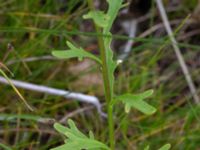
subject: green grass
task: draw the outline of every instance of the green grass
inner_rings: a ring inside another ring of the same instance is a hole
[[[152,149],[156,149],[167,142],[171,143],[173,150],[181,149],[194,150],[199,148],[200,130],[199,106],[192,104],[192,99],[178,63],[174,55],[173,49],[169,46],[165,46],[159,55],[155,55],[160,46],[164,43],[166,37],[157,38],[152,35],[150,37],[134,39],[140,43],[139,46],[133,48],[133,51],[127,61],[119,67],[116,76],[116,86],[115,90],[117,94],[127,91],[134,93],[143,91],[152,87],[155,91],[154,96],[148,101],[158,108],[158,112],[153,116],[147,117],[138,112],[133,110],[128,116],[125,115],[124,108],[120,105],[114,110],[114,114],[119,117],[116,121],[116,129],[117,148],[129,150],[137,149],[141,149],[150,144]],[[83,46],[93,44],[91,39],[101,36],[107,36],[97,34],[93,32],[88,33],[83,31],[79,32],[79,25],[83,23],[82,15],[89,9],[83,3],[76,11],[71,11],[77,1],[69,0],[68,10],[64,12],[58,12],[62,8],[62,4],[51,1],[41,5],[39,0],[23,0],[25,1],[13,0],[4,1],[0,0],[0,6],[1,10],[0,15],[1,20],[0,29],[0,59],[5,65],[12,60],[21,60],[25,58],[42,56],[51,54],[52,49],[66,49],[66,40],[77,39]],[[68,100],[63,98],[20,89],[21,94],[26,98],[27,102],[36,108],[36,112],[29,112],[22,103],[21,104],[18,97],[11,87],[0,84],[0,143],[4,144],[14,150],[19,150],[27,148],[45,150],[58,145],[62,143],[62,137],[55,132],[51,124],[38,123],[38,118],[53,118],[57,120],[61,119],[63,116],[83,107],[87,107],[89,105]],[[74,60],[68,62],[57,60],[53,61],[47,61],[25,62],[25,65],[21,62],[6,66],[15,74],[14,79],[22,80],[28,82],[60,88],[79,92],[83,89],[86,94],[96,94],[94,89],[87,86],[74,89],[72,84],[89,71],[82,71],[79,75],[74,75],[68,71],[68,67],[78,63]],[[105,120],[100,118],[94,108],[75,115],[72,117],[76,122],[79,128],[87,134],[86,128],[92,130],[97,138],[102,141],[106,142],[108,131]],[[191,44],[188,42],[180,42],[179,46],[187,51],[183,54],[188,62],[198,54],[200,46]],[[173,12],[170,14],[173,18],[178,16],[184,19],[188,12],[185,3],[179,13]],[[190,70],[195,81],[199,86],[199,68],[191,67]],[[130,39],[126,36],[116,34],[113,35],[113,39],[124,40]],[[14,47],[14,51],[8,51],[7,46],[10,42]],[[101,91],[97,96],[103,101]],[[8,57],[4,60],[6,53],[9,53]],[[95,68],[90,72],[96,72]],[[10,74],[4,70],[10,78]],[[155,19],[152,24],[156,24]],[[16,130],[17,126],[20,130]],[[50,13],[52,15],[46,16]]]

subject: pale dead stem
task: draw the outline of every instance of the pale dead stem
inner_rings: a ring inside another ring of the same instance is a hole
[[[137,27],[138,22],[137,19],[133,19],[130,21],[124,22],[123,25],[126,30],[128,30],[125,32],[129,33],[128,37],[130,38],[134,38],[136,37]],[[119,60],[123,60],[127,58],[128,57],[130,52],[132,48],[132,46],[134,42],[135,41],[131,39],[129,40],[128,40],[124,47],[123,54],[119,56]]]
[[[179,38],[177,39],[182,41],[187,39],[193,36],[198,35],[200,34],[200,29],[195,29],[197,30],[194,30],[184,34],[182,34],[178,37]]]
[[[169,22],[166,12],[163,5],[162,0],[156,0],[157,6],[159,10],[161,16],[164,24],[165,26],[165,28],[168,34],[173,47],[175,52],[180,65],[186,80],[188,84],[188,86],[192,95],[193,95],[193,98],[195,103],[199,103],[200,101],[199,97],[197,93],[197,91],[190,74],[187,66],[182,55],[180,50],[178,46],[178,44],[174,36],[170,25]]]
[[[131,39],[127,41],[127,42],[123,48],[123,54],[122,54],[117,58],[120,60],[125,60],[129,55],[132,49],[132,45],[134,44],[134,38],[136,37],[137,29],[138,24],[150,18],[151,18],[151,14],[149,13],[143,16],[138,18],[134,18],[127,21],[122,22],[122,25],[124,29],[127,33],[129,38],[131,38]],[[139,38],[142,37],[144,37],[150,34],[155,31],[159,28],[163,27],[163,24],[159,24],[157,25],[156,25],[151,28],[145,32],[140,35]],[[175,11],[179,8],[175,7],[172,7],[174,8],[168,8],[167,11],[170,12]]]
[[[61,96],[65,98],[70,99],[76,100],[82,102],[93,104],[97,109],[100,115],[105,117],[106,115],[102,112],[101,105],[98,98],[94,96],[88,95],[87,95],[80,93],[72,92],[60,89],[53,88],[41,85],[38,85],[21,81],[15,80],[10,79],[9,81],[15,86],[19,88],[21,88],[33,91],[44,93],[52,95]],[[0,83],[6,84],[10,84],[9,83],[4,77],[0,76]]]

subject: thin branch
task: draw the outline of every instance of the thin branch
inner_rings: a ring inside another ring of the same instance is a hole
[[[19,88],[21,88],[33,91],[45,93],[47,94],[60,96],[64,97],[68,99],[73,99],[79,101],[93,104],[97,109],[97,110],[101,116],[105,117],[107,115],[103,113],[101,109],[101,105],[97,97],[83,94],[81,93],[72,92],[64,90],[53,88],[41,85],[38,85],[30,83],[14,80],[10,79],[10,80],[12,83],[14,85]],[[6,84],[10,84],[9,83],[4,77],[0,76],[0,83]]]
[[[163,5],[162,0],[156,0],[157,5],[161,16],[167,32],[172,43],[172,45],[176,54],[178,60],[182,69],[184,75],[187,82],[192,95],[193,95],[193,100],[194,98],[195,103],[199,103],[200,101],[198,94],[197,96],[196,88],[194,84],[188,69],[182,55],[177,43],[177,42],[174,36],[170,25],[169,22],[166,12]]]

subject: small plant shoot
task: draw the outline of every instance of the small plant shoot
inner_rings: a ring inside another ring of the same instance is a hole
[[[124,5],[122,4],[122,0],[107,0],[108,4],[108,9],[106,13],[102,11],[98,11],[92,10],[83,16],[84,19],[92,19],[96,26],[97,32],[102,32],[100,33],[107,36],[98,37],[100,50],[100,57],[96,56],[86,51],[82,48],[78,48],[71,43],[72,42],[67,41],[67,45],[70,49],[63,51],[53,51],[52,54],[58,58],[65,59],[73,58],[77,58],[81,60],[85,58],[89,58],[93,60],[99,64],[99,68],[101,68],[104,82],[104,87],[106,103],[108,116],[109,140],[109,147],[103,143],[99,141],[94,139],[94,136],[91,131],[89,137],[80,132],[77,128],[72,120],[68,120],[69,128],[65,127],[58,123],[57,122],[54,126],[56,130],[67,137],[64,144],[56,148],[51,149],[54,150],[80,150],[84,149],[89,150],[98,150],[102,149],[109,150],[114,150],[115,148],[114,120],[113,117],[113,108],[119,101],[125,105],[125,111],[126,113],[130,112],[130,109],[133,108],[138,110],[146,115],[151,115],[156,112],[156,108],[155,108],[144,100],[153,94],[153,90],[149,90],[139,94],[123,93],[117,97],[114,93],[114,82],[115,80],[114,73],[117,67],[117,60],[113,60],[113,52],[111,48],[112,36],[110,32],[111,28],[116,17],[119,11]],[[168,143],[158,150],[167,150],[171,147]],[[88,2],[92,3],[92,1],[88,0]],[[148,150],[149,148],[144,149]]]

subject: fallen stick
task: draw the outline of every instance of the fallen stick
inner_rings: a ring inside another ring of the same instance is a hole
[[[52,95],[60,96],[64,97],[68,99],[73,99],[79,101],[93,104],[97,109],[97,110],[101,116],[105,117],[107,115],[101,111],[101,105],[97,97],[83,94],[81,93],[72,92],[64,90],[53,88],[41,85],[38,85],[30,83],[14,80],[10,79],[10,80],[12,83],[14,85],[19,88],[22,88],[28,90],[44,93]],[[0,76],[0,83],[6,84],[10,84],[9,83],[4,77]]]

